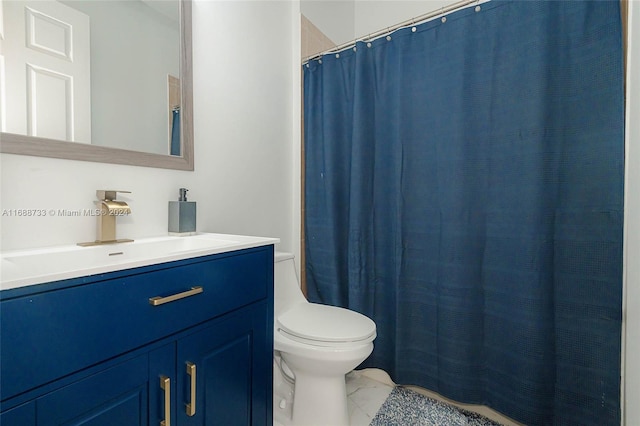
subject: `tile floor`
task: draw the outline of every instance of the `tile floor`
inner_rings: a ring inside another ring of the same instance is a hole
[[[371,369],[353,371],[346,376],[346,386],[348,401],[348,408],[350,419],[350,426],[368,426],[378,411],[393,389],[394,385],[389,376],[383,370]]]

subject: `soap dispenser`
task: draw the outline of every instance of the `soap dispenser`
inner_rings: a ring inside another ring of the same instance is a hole
[[[194,235],[196,232],[196,202],[191,201],[187,201],[187,188],[179,188],[179,201],[169,201],[169,208],[168,227],[169,235],[180,236]]]

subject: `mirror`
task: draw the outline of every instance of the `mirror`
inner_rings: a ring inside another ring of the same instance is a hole
[[[33,8],[24,13],[23,32],[26,40],[20,42],[37,53],[56,58],[65,66],[72,62],[80,71],[55,70],[52,66],[38,66],[28,55],[20,62],[23,93],[17,96],[10,94],[8,79],[8,30],[10,9],[16,4],[29,4],[24,1],[2,0],[0,10],[0,54],[0,86],[0,122],[4,131],[0,134],[0,152],[5,153],[184,170],[194,170],[193,149],[191,39],[191,0],[185,0],[50,0],[33,2],[48,7],[58,5],[63,9],[79,10],[80,22],[74,24],[75,30],[65,22]],[[164,38],[147,25],[139,13],[149,13],[149,25],[166,29],[178,43],[168,35]],[[123,30],[126,20],[139,27],[135,37]],[[15,98],[22,99],[23,104],[14,109],[8,101]],[[77,34],[81,32],[84,24],[86,33],[84,48]],[[128,54],[123,51],[130,46],[137,46],[138,53]],[[104,21],[106,15],[116,16],[116,23]],[[23,111],[18,121],[14,119],[16,110]],[[141,47],[155,42],[154,49]],[[153,70],[144,68],[151,63],[155,64]],[[18,126],[12,125],[10,120],[23,123]],[[90,16],[83,25],[82,15]],[[41,98],[48,102],[35,102]]]

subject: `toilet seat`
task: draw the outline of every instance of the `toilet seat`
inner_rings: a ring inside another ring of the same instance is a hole
[[[369,343],[376,338],[376,327],[374,322],[366,316],[347,309],[331,306],[312,303],[301,303],[288,310],[279,316],[277,320],[277,331],[288,338],[306,344],[317,346],[340,346]]]

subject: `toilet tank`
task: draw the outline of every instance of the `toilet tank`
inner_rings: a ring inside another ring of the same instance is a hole
[[[295,268],[294,258],[293,254],[281,252],[276,252],[274,256],[274,296],[275,301],[274,312],[276,319],[280,313],[287,310],[292,306],[299,303],[308,303],[301,290]]]

